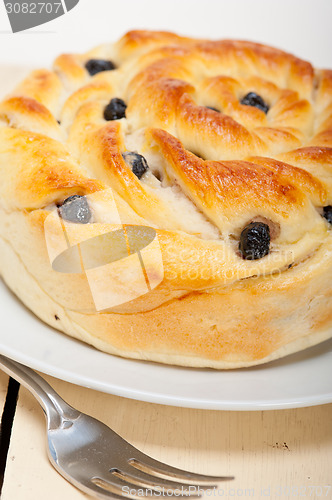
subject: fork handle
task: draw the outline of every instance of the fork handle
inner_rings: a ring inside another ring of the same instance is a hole
[[[42,377],[34,371],[26,366],[19,363],[0,354],[0,368],[10,376],[12,377],[29,390],[36,398],[42,407],[46,416],[49,429],[55,429],[60,427],[65,422],[69,420],[73,420],[79,416],[79,412],[66,403]]]

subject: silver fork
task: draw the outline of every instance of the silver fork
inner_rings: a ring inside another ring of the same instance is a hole
[[[142,492],[148,496],[175,496],[201,497],[204,490],[215,488],[218,482],[234,479],[231,477],[219,477],[202,475],[175,468],[149,457],[131,445],[111,429],[99,421],[75,409],[65,402],[41,376],[29,368],[0,354],[0,368],[24,386],[37,398],[43,409],[47,420],[48,456],[51,463],[64,478],[84,492],[99,498],[105,499],[142,498]]]

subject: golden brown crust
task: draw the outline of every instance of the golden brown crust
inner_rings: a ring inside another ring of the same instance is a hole
[[[255,43],[231,40],[215,41],[192,39],[165,32],[131,31],[115,44],[102,45],[83,55],[64,54],[56,59],[53,70],[35,71],[0,104],[0,207],[1,211],[0,242],[3,253],[0,263],[0,273],[21,299],[45,321],[104,350],[121,355],[186,365],[225,368],[247,366],[276,358],[331,337],[332,273],[332,230],[322,215],[323,207],[332,205],[332,70],[315,70],[310,64],[280,50]],[[121,249],[120,239],[115,244],[119,256],[128,257],[131,227],[148,227],[155,235],[153,250],[143,249],[145,280],[155,284],[148,293],[140,293],[139,277],[133,252],[126,264],[127,283],[121,275],[121,262],[99,273],[91,267],[109,255],[111,245],[107,235],[123,229],[128,250]],[[251,261],[243,259],[238,251],[241,230],[252,221],[266,222],[271,232],[270,253],[263,258]],[[94,215],[90,224],[73,224],[60,220],[55,206],[73,194],[86,195]],[[54,264],[66,246],[83,249],[85,240],[91,242],[81,260],[82,272],[60,272]],[[133,173],[123,154],[135,150],[147,158],[150,170],[140,179]],[[113,97],[126,100],[126,119],[105,122],[103,111]],[[91,58],[111,59],[117,68],[90,76],[84,65]],[[270,109],[267,114],[255,107],[241,104],[241,99],[250,91],[262,96]],[[110,283],[119,297],[127,293],[130,298],[105,306]],[[97,280],[101,296],[96,299],[90,276]],[[58,310],[62,321],[53,320]]]

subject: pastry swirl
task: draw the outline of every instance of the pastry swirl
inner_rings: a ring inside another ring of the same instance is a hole
[[[191,39],[164,32],[130,31],[116,43],[102,45],[83,55],[64,54],[56,59],[52,70],[34,70],[0,105],[0,249],[0,273],[8,285],[27,306],[45,322],[104,351],[122,356],[197,367],[232,368],[256,365],[306,348],[332,337],[332,70],[315,70],[311,64],[285,52],[256,43],[229,40],[215,41]],[[138,249],[147,287],[145,294],[139,280]],[[62,231],[67,233],[68,254],[61,245]],[[77,271],[74,263],[76,250],[83,264]],[[144,251],[144,237],[155,242]]]

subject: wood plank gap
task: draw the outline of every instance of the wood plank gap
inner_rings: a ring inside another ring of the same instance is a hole
[[[17,405],[18,396],[20,385],[17,381],[12,378],[9,378],[6,400],[5,403],[1,419],[0,430],[0,496],[1,493],[4,477],[7,459],[8,451],[10,443],[11,433]]]

